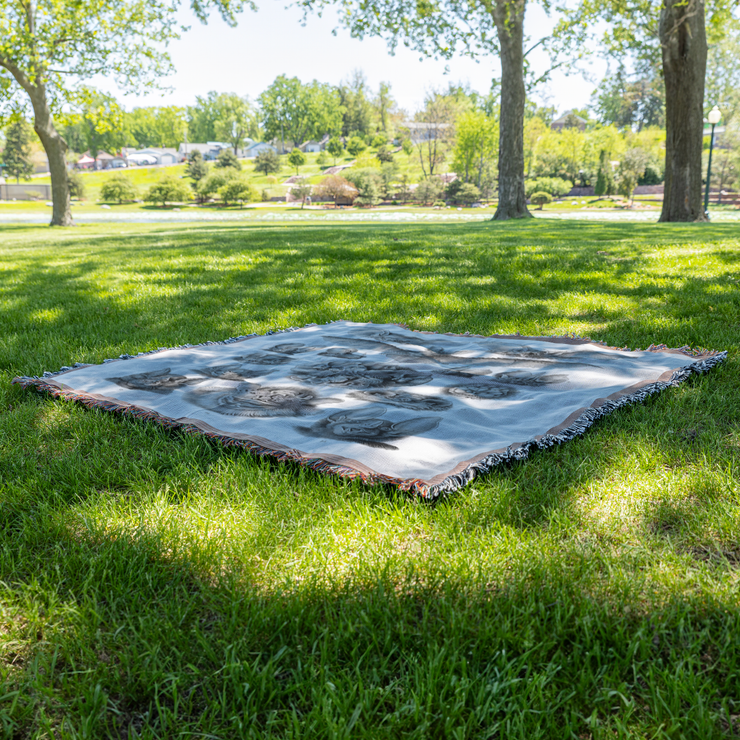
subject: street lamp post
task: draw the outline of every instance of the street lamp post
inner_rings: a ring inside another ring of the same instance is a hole
[[[712,151],[713,151],[715,127],[721,118],[721,112],[717,106],[714,107],[708,115],[708,121],[712,127],[711,131],[710,148],[709,152],[707,176],[706,182],[704,207],[707,220],[709,220],[709,213],[708,208],[711,177]]]

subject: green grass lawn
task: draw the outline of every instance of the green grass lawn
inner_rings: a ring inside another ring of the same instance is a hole
[[[299,174],[313,184],[319,183],[323,178],[324,169],[333,165],[334,160],[330,158],[328,164],[320,167],[317,162],[319,155],[315,153],[307,153],[307,163],[298,170],[288,164],[287,157],[280,157],[281,171],[268,176],[254,171],[254,160],[240,159],[243,174],[261,195],[265,190],[270,197],[284,197],[288,187],[282,183],[290,177]],[[124,175],[129,178],[137,189],[140,199],[144,195],[147,189],[165,176],[184,177],[186,166],[182,164],[173,166],[141,167],[100,171],[84,171],[80,173],[86,188],[85,198],[87,203],[94,204],[100,200],[100,190],[104,182],[112,177]],[[410,182],[418,182],[423,175],[417,154],[410,157],[401,152],[394,155],[400,177],[407,174]],[[369,149],[362,154],[368,164],[380,166],[374,156],[375,149]],[[356,159],[345,152],[344,156],[336,159],[336,165],[348,165]],[[50,176],[32,179],[35,184],[51,184]],[[213,168],[215,163],[209,162],[209,167]]]
[[[539,221],[513,224],[355,225],[101,225],[62,230],[24,226],[0,226],[0,728],[6,738],[703,738],[737,737],[740,732],[740,245],[737,225],[619,224]],[[229,449],[209,440],[50,398],[9,384],[16,374],[35,375],[78,361],[96,363],[117,355],[335,319],[406,323],[416,329],[457,332],[587,335],[616,346],[687,345],[729,350],[728,361],[711,372],[600,421],[585,436],[489,474],[436,505]]]

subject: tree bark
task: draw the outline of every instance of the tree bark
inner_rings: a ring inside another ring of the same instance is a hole
[[[660,17],[659,29],[666,94],[666,156],[664,201],[660,218],[660,222],[684,222],[705,221],[702,197],[702,150],[704,119],[703,112],[707,49],[704,0],[663,0]]]
[[[500,113],[498,206],[492,220],[506,220],[512,218],[528,218],[533,216],[527,209],[524,183],[524,153],[523,130],[526,95],[524,77],[523,26],[526,0],[496,0],[493,9],[493,18],[496,25],[499,43],[502,74],[501,81],[501,100]]]
[[[74,222],[71,213],[71,204],[66,160],[65,156],[68,148],[66,142],[56,129],[53,120],[46,96],[46,92],[44,84],[27,88],[34,110],[34,128],[42,143],[48,159],[51,178],[53,207],[52,212],[51,226],[73,226]]]

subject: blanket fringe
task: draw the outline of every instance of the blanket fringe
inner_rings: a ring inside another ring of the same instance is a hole
[[[623,396],[617,400],[608,400],[597,407],[590,407],[568,427],[553,435],[547,434],[507,448],[502,452],[492,453],[436,485],[429,485],[418,479],[403,479],[376,473],[366,473],[350,467],[333,464],[319,457],[307,457],[297,450],[280,450],[264,446],[248,440],[238,440],[223,434],[205,431],[192,424],[179,422],[156,412],[113,401],[99,399],[49,384],[45,380],[81,367],[89,367],[90,363],[76,363],[53,372],[44,372],[42,376],[16,377],[10,382],[24,388],[33,387],[56,398],[79,402],[88,407],[124,414],[134,418],[153,422],[165,427],[203,436],[217,440],[225,446],[242,448],[257,456],[270,456],[279,461],[292,461],[318,472],[362,481],[367,484],[385,483],[429,501],[454,492],[501,464],[524,460],[533,449],[543,450],[582,435],[599,419],[626,405],[642,402],[650,396],[672,386],[676,386],[688,379],[691,375],[704,373],[726,359],[727,353],[692,348],[685,346],[674,350],[691,357],[704,358],[674,372],[669,381],[658,381],[641,387],[632,394]],[[254,333],[217,341],[210,341],[195,345],[188,344],[167,348],[163,347],[134,355],[124,354],[116,358],[106,359],[104,363],[123,361],[164,351],[227,344],[245,340],[258,335]],[[620,351],[634,351],[627,348],[608,347],[605,343],[569,334],[569,338],[579,339]],[[289,327],[267,331],[266,336],[297,331],[304,327]],[[643,351],[658,352],[669,349],[666,345],[652,345]],[[466,332],[463,336],[478,336]],[[409,328],[399,322],[398,327]],[[417,332],[425,334],[435,334],[435,332]]]

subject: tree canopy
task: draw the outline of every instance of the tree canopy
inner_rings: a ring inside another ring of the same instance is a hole
[[[319,138],[327,133],[335,133],[341,130],[343,109],[340,103],[338,91],[330,85],[314,81],[304,84],[296,77],[289,78],[281,74],[259,97],[265,134],[269,138],[279,139],[284,145],[287,140],[294,146],[299,146],[309,140]]]
[[[124,90],[140,90],[155,84],[157,79],[172,69],[166,49],[168,42],[178,37],[181,30],[177,17],[179,0],[33,0],[0,0],[0,91],[6,99],[30,101],[34,116],[34,127],[48,156],[52,182],[53,211],[51,224],[68,225],[72,224],[65,156],[68,147],[54,120],[71,97],[78,95],[79,85],[99,75],[105,75]],[[192,8],[203,21],[211,8],[217,8],[226,21],[233,24],[243,0],[192,0]]]

